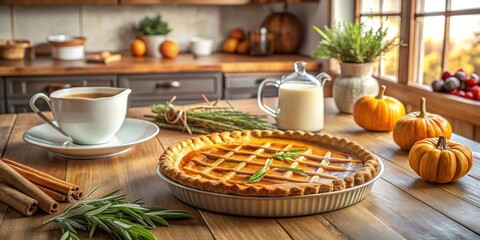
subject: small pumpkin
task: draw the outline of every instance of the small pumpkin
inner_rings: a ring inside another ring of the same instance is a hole
[[[408,158],[411,168],[423,179],[430,182],[441,183],[447,183],[456,181],[468,173],[472,166],[473,162],[471,149],[461,144],[448,140],[443,135],[438,138],[428,138],[417,142],[412,148],[409,154]]]
[[[426,110],[426,99],[422,97],[421,100],[421,106],[420,111],[409,113],[397,121],[393,130],[393,138],[396,144],[402,149],[407,151],[411,149],[414,144],[418,141],[428,138],[444,136],[448,139],[450,139],[452,133],[452,129],[450,123],[440,115],[428,113]]]
[[[391,131],[398,120],[406,114],[405,106],[398,100],[392,97],[384,96],[386,86],[382,85],[380,90],[377,96],[368,95],[361,98],[355,102],[353,109],[353,116],[356,123],[361,127],[367,130],[380,131]]]

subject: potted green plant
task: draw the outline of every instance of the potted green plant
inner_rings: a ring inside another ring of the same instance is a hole
[[[138,26],[138,30],[141,34],[141,38],[145,43],[147,47],[147,52],[146,50],[147,55],[157,57],[162,57],[159,51],[159,47],[165,39],[165,36],[172,30],[169,27],[167,22],[162,20],[161,16],[158,15],[152,18],[150,17],[144,17],[140,22]]]
[[[341,72],[333,84],[333,93],[336,104],[340,111],[346,113],[352,113],[354,102],[365,95],[373,95],[378,93],[379,88],[377,80],[372,77],[373,65],[383,53],[387,52],[396,46],[404,44],[396,37],[388,39],[388,28],[379,27],[377,28],[367,26],[363,23],[358,21],[354,23],[348,21],[344,21],[335,25],[331,28],[325,26],[323,31],[314,25],[314,28],[323,39],[319,42],[317,48],[312,52],[312,56],[321,58],[330,57],[334,58],[340,61]]]

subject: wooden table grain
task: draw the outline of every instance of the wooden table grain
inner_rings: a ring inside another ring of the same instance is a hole
[[[174,197],[166,184],[155,174],[158,160],[164,149],[179,141],[191,137],[184,133],[162,129],[156,138],[137,145],[127,153],[114,157],[91,160],[76,160],[56,157],[42,148],[31,145],[23,141],[22,137],[25,131],[43,122],[33,113],[21,114],[0,115],[0,150],[2,156],[28,165],[65,180],[76,183],[86,190],[100,184],[101,188],[93,196],[99,196],[115,189],[121,189],[128,194],[129,201],[143,196],[146,204],[173,209],[186,209],[193,213],[192,219],[171,221],[171,227],[159,227],[152,231],[159,239],[480,239],[480,174],[479,143],[454,135],[453,140],[467,145],[476,153],[473,167],[467,176],[452,184],[433,184],[422,181],[410,168],[407,159],[408,153],[399,149],[394,143],[390,132],[366,132],[355,124],[351,115],[339,114],[335,107],[332,99],[327,98],[326,103],[324,132],[348,138],[359,143],[377,155],[385,163],[385,172],[375,185],[367,198],[352,206],[331,212],[306,216],[285,218],[255,218],[226,215],[198,209],[185,204]],[[60,239],[60,231],[54,224],[42,225],[42,222],[51,217],[40,212],[34,216],[27,218],[0,202],[0,239]],[[241,110],[261,114],[254,99],[231,101]],[[150,112],[148,108],[135,108],[128,111],[128,117],[141,118]],[[95,238],[109,238],[104,233]],[[83,239],[88,237],[84,234],[80,234]]]

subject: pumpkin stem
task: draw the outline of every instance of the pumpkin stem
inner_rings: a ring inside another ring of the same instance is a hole
[[[421,99],[421,101],[420,112],[418,116],[418,118],[427,118],[426,105],[426,100],[423,96]]]
[[[386,89],[386,86],[384,85],[382,85],[380,90],[379,91],[379,92],[376,98],[379,99],[383,99]]]
[[[437,142],[436,148],[440,150],[450,150],[450,149],[446,142],[446,138],[443,136],[439,136],[439,138]]]

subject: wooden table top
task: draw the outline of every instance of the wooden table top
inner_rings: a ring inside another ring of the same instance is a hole
[[[40,57],[31,61],[26,60],[14,61],[0,60],[0,76],[25,76],[48,75],[93,74],[134,74],[157,73],[188,72],[223,72],[227,73],[246,72],[292,72],[294,61],[307,61],[307,70],[318,70],[319,66],[315,60],[311,58],[298,55],[253,56],[234,54],[216,53],[210,56],[194,58],[192,54],[180,54],[174,59],[164,59],[149,57],[134,57],[124,54],[121,61],[109,64],[93,63],[89,63],[84,60],[72,61],[65,61],[55,60],[50,57]]]
[[[366,132],[355,124],[351,115],[339,114],[335,107],[331,98],[326,98],[326,104],[324,132],[348,138],[359,143],[380,157],[385,166],[385,171],[381,178],[375,182],[372,191],[364,200],[350,207],[330,212],[300,217],[282,218],[258,218],[231,216],[202,210],[189,206],[176,199],[171,193],[166,183],[157,176],[156,169],[159,157],[167,147],[190,136],[181,132],[161,130],[157,137],[137,145],[125,154],[110,158],[90,160],[75,160],[56,157],[42,148],[30,145],[21,139],[24,132],[34,126],[42,123],[41,119],[32,113],[0,115],[0,149],[2,156],[28,165],[57,177],[80,185],[86,191],[101,183],[101,187],[93,196],[98,196],[116,189],[122,189],[131,200],[143,197],[147,205],[156,206],[172,209],[185,209],[193,212],[193,218],[186,220],[170,220],[171,227],[158,227],[152,231],[159,239],[347,239],[420,239],[428,238],[455,239],[480,239],[480,174],[479,143],[454,135],[453,140],[468,145],[475,154],[474,164],[469,174],[455,183],[442,185],[428,183],[420,179],[410,168],[407,159],[408,153],[399,149],[394,143],[390,132]],[[51,216],[40,213],[27,218],[0,202],[0,239],[60,239],[60,231],[54,224],[40,225]],[[261,113],[257,107],[255,99],[231,101],[238,109],[257,113]],[[135,108],[128,111],[128,117],[139,118],[150,112],[148,108]],[[80,234],[84,240],[88,237],[84,234]],[[107,235],[97,235],[101,238]],[[60,204],[64,207],[68,204]]]

